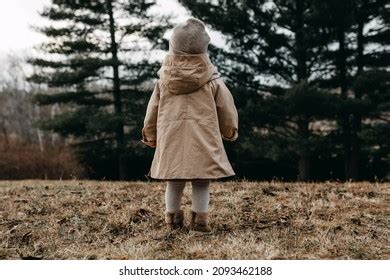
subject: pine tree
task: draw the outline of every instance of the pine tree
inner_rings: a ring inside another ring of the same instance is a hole
[[[317,62],[329,39],[327,33],[323,34],[319,27],[312,0],[236,1],[205,1],[197,3],[187,0],[179,1],[195,15],[226,36],[228,44],[227,50],[212,49],[214,57],[222,73],[226,75],[240,106],[240,121],[250,132],[242,143],[247,149],[256,150],[258,154],[264,154],[276,160],[297,161],[299,180],[310,180],[311,161],[316,149],[323,145],[322,137],[311,126],[314,122],[333,117],[328,114],[330,106],[326,108],[322,105],[332,105],[329,98],[321,102],[325,97],[323,93],[311,83],[326,70]],[[315,113],[294,110],[298,107],[311,110],[310,106],[318,106]]]
[[[390,64],[389,53],[386,49],[390,36],[390,8],[384,1],[374,0],[361,0],[356,2],[355,13],[356,52],[355,50],[356,71],[352,91],[357,102],[367,103],[367,99],[372,106],[370,111],[354,111],[352,117],[352,135],[351,156],[350,160],[352,168],[352,176],[358,174],[355,170],[358,170],[361,154],[361,149],[370,150],[369,157],[366,162],[370,163],[375,162],[373,156],[381,153],[388,156],[378,157],[382,166],[388,166],[389,162],[388,154],[389,153],[387,141],[382,141],[388,137],[389,125],[390,120],[387,115],[389,114],[389,92],[386,88],[386,83],[389,79],[389,75],[388,68]],[[378,135],[375,137],[366,139],[360,135]],[[386,175],[373,172],[374,176]],[[373,149],[373,147],[380,147],[380,149]],[[368,125],[362,122],[365,120]],[[376,46],[374,50],[372,46]]]
[[[359,151],[359,156],[364,158],[365,166],[368,179],[390,178],[390,171],[388,167],[390,164],[390,146],[388,140],[390,136],[390,89],[389,85],[390,77],[390,72],[383,69],[374,68],[376,70],[366,70],[358,75],[354,80],[352,87],[354,94],[359,97],[359,111],[355,110],[355,114],[359,117],[360,125],[359,130],[355,132],[359,138],[359,148],[363,151]]]
[[[354,99],[358,102],[364,102],[365,97],[364,93],[371,93],[370,97],[379,88],[385,83],[386,77],[386,68],[388,69],[390,62],[389,52],[385,50],[390,38],[390,8],[385,6],[385,1],[375,0],[361,0],[355,2],[354,25],[354,32],[356,35],[355,59],[356,71],[352,88],[354,95]],[[358,135],[362,133],[362,120],[370,115],[376,115],[371,112],[367,112],[363,110],[356,110],[351,117],[351,151],[349,161],[349,177],[355,179],[359,179],[360,175],[359,169],[360,163],[362,138]],[[375,105],[375,107],[383,107],[383,102],[388,102],[388,90],[386,99],[386,89],[380,92],[384,95],[380,100],[372,99],[371,102],[380,101],[381,103]],[[364,83],[365,80],[372,88],[364,91],[360,90]],[[368,81],[368,77],[379,82],[375,85]],[[373,22],[377,23],[365,32],[364,30]],[[374,44],[378,47],[374,50],[370,50]],[[376,116],[380,118],[384,112],[383,111]],[[383,161],[388,164],[388,159]],[[377,109],[372,110],[377,112]],[[382,138],[378,137],[378,140]]]
[[[30,77],[31,81],[44,84],[56,90],[56,94],[38,94],[35,99],[40,105],[55,104],[65,105],[63,113],[41,123],[41,127],[75,139],[78,149],[87,163],[91,166],[97,177],[107,176],[125,179],[129,171],[129,167],[138,167],[127,160],[137,155],[136,143],[139,139],[139,129],[147,97],[148,84],[154,76],[158,65],[149,60],[151,49],[167,49],[167,43],[163,38],[164,31],[170,26],[167,18],[158,18],[148,12],[156,1],[142,0],[127,1],[123,0],[96,0],[90,1],[68,0],[52,0],[51,4],[41,12],[41,16],[51,22],[48,26],[37,28],[50,40],[40,46],[41,53],[29,61],[37,70],[36,74]]]
[[[384,69],[389,66],[388,53],[386,49],[389,27],[387,16],[390,10],[385,6],[385,1],[373,0],[322,1],[316,0],[315,5],[319,15],[327,14],[329,16],[320,16],[322,26],[331,39],[327,45],[338,44],[336,49],[329,47],[322,57],[323,64],[335,65],[327,79],[323,79],[322,84],[329,88],[340,88],[340,108],[338,122],[340,129],[336,131],[336,143],[338,138],[342,138],[342,143],[344,159],[344,170],[346,179],[359,179],[359,160],[361,151],[359,135],[361,131],[363,118],[367,108],[361,94],[353,89],[354,80],[359,78],[366,70]],[[373,49],[373,42],[377,47]]]

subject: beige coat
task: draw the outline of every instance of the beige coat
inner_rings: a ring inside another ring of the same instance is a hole
[[[156,148],[153,161],[148,175],[152,178],[159,179],[214,179],[236,175],[235,174],[228,160],[223,144],[222,139],[233,141],[238,138],[238,116],[232,95],[216,71],[207,54],[187,55],[176,55],[168,54],[165,58],[161,68],[158,72],[160,78],[156,84],[151,97],[149,101],[142,131],[142,142],[148,146]]]

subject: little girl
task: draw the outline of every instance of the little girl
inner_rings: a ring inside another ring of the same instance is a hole
[[[181,200],[186,181],[191,181],[192,187],[192,209],[190,227],[190,231],[201,233],[211,233],[208,223],[209,186],[211,180],[235,175],[227,157],[223,144],[222,139],[232,141],[236,140],[238,136],[238,114],[231,94],[213,65],[207,53],[207,49],[210,39],[203,22],[194,18],[189,18],[186,22],[175,27],[169,42],[169,50],[158,73],[159,78],[149,101],[142,131],[142,142],[152,148],[156,148],[153,161],[148,176],[155,179],[168,180],[165,195],[166,210],[165,215],[165,220],[170,230],[185,228],[184,214],[181,208]]]

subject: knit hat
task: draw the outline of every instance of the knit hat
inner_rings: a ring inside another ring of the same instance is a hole
[[[210,38],[205,29],[205,25],[202,21],[195,18],[189,18],[186,22],[178,25],[174,28],[169,43],[169,52],[176,54],[196,54],[207,53],[207,48],[210,41]]]

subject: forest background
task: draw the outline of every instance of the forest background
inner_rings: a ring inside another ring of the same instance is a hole
[[[213,39],[209,47],[210,56],[232,93],[239,112],[239,139],[234,143],[224,143],[238,179],[263,180],[278,179],[287,181],[362,180],[390,180],[390,136],[389,37],[390,5],[382,0],[298,0],[208,1],[95,0],[91,1],[65,0],[51,0],[39,12],[40,22],[31,27],[45,39],[24,53],[14,53],[3,59],[0,80],[0,179],[60,179],[81,178],[119,180],[132,180],[145,179],[154,152],[140,142],[144,113],[163,58],[167,51],[170,32],[173,26],[191,16],[203,19]]]

